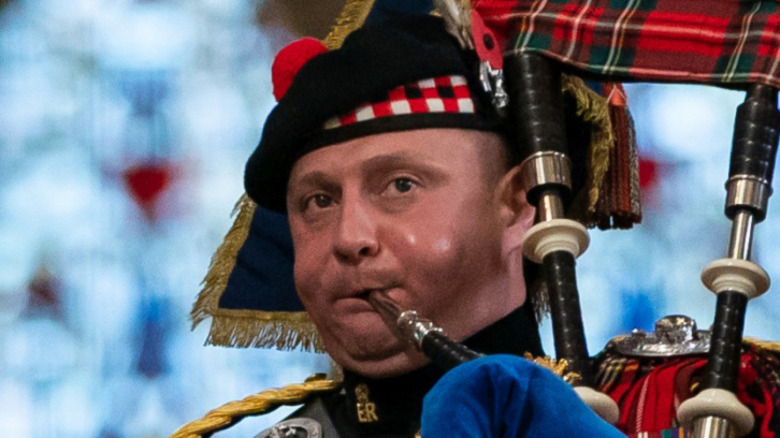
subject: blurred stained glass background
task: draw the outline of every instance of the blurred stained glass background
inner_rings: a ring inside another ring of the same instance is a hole
[[[243,163],[256,144],[265,115],[271,109],[270,65],[274,52],[301,34],[323,36],[344,1],[131,0],[5,0],[0,2],[0,435],[19,438],[68,437],[131,438],[163,437],[218,405],[273,386],[300,381],[313,372],[328,370],[328,358],[315,354],[203,347],[207,323],[190,333],[187,316],[211,257],[231,223],[230,212],[242,192]],[[580,258],[578,274],[590,350],[596,353],[611,337],[635,328],[652,329],[654,321],[665,314],[684,313],[696,318],[703,329],[711,324],[715,298],[699,283],[702,266],[725,255],[730,225],[722,213],[734,110],[744,97],[740,92],[692,86],[633,85],[626,87],[639,134],[645,219],[634,231],[592,232],[592,247]],[[771,291],[750,304],[746,334],[777,340],[780,296]],[[768,219],[758,226],[754,257],[777,279],[780,256],[773,239],[780,231],[780,208],[771,200]],[[290,411],[285,408],[265,418],[250,419],[217,436],[251,436]],[[552,351],[549,322],[541,327],[548,351]]]

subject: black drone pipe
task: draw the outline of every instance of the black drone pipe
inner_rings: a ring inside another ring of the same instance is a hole
[[[570,196],[571,180],[560,73],[552,62],[541,55],[530,53],[521,53],[505,57],[505,72],[510,104],[508,113],[511,139],[516,143],[523,161],[521,168],[526,177],[527,194],[529,202],[537,208],[537,223],[564,217],[564,204]],[[565,359],[569,365],[567,369],[580,375],[580,385],[593,386],[593,373],[585,339],[575,273],[575,254],[564,250],[557,250],[544,255],[541,262],[548,290],[556,354],[557,359]]]
[[[765,85],[756,84],[749,87],[745,101],[738,107],[730,163],[725,214],[732,222],[732,226],[728,257],[711,262],[702,272],[702,279],[709,289],[718,295],[707,363],[698,395],[684,402],[678,409],[678,418],[692,429],[694,438],[718,438],[745,435],[752,429],[754,420],[748,408],[737,401],[735,394],[737,390],[746,310],[748,301],[766,291],[769,285],[769,277],[761,267],[750,261],[754,226],[765,219],[776,157],[780,127],[780,112],[777,107],[778,90]]]
[[[767,198],[771,188],[771,184],[778,143],[778,128],[780,128],[780,115],[777,108],[777,90],[764,85],[754,85],[749,90],[746,100],[738,107],[735,125],[729,173],[729,181],[738,179],[756,182],[767,187],[763,189]],[[736,392],[745,315],[748,298],[743,293],[726,289],[718,292],[716,312],[707,367],[702,384],[702,388],[718,388]],[[726,204],[726,215],[733,220],[740,215],[750,215],[753,222],[760,222],[766,217],[766,199],[755,202],[745,202],[737,199]],[[749,247],[740,251],[735,249],[732,242],[732,257],[749,259]]]

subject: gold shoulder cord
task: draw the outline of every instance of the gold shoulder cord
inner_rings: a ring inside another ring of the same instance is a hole
[[[279,389],[271,389],[252,395],[240,400],[227,403],[220,407],[209,412],[201,419],[186,424],[173,433],[170,438],[205,438],[220,430],[227,428],[247,416],[260,415],[271,411],[283,405],[294,405],[303,403],[310,396],[335,390],[341,385],[338,381],[323,379],[319,376],[300,384],[289,385]],[[363,24],[373,5],[374,0],[347,0],[333,27],[323,42],[330,50],[339,47],[346,36]],[[248,218],[241,228],[248,230],[248,223],[251,219],[255,207],[253,202],[244,196],[240,203],[241,217]],[[231,250],[237,254],[237,248],[229,248],[224,251]],[[197,321],[202,315],[195,315],[193,320]],[[244,235],[240,242],[244,240]]]
[[[313,395],[332,391],[339,387],[340,383],[332,380],[320,379],[312,379],[300,384],[289,385],[279,389],[270,389],[247,397],[241,400],[229,402],[207,413],[203,418],[186,424],[173,433],[170,438],[202,438],[209,437],[214,433],[229,427],[245,417],[264,414],[284,405],[294,405],[303,403],[306,399]]]

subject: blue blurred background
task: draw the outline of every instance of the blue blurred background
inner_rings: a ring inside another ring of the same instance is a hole
[[[140,438],[163,437],[214,407],[268,387],[298,382],[314,371],[328,371],[327,357],[313,354],[203,347],[208,323],[190,333],[187,316],[211,257],[231,223],[230,212],[241,194],[243,163],[255,145],[265,116],[272,106],[269,63],[278,49],[301,34],[323,37],[343,2],[207,0],[172,1],[42,0],[0,0],[0,436],[27,438],[60,437]],[[730,225],[722,213],[734,110],[743,93],[692,86],[633,85],[627,88],[639,135],[645,219],[634,231],[592,232],[592,247],[580,258],[578,274],[590,350],[596,353],[609,338],[636,328],[651,330],[656,319],[670,313],[688,313],[705,329],[713,321],[714,297],[700,284],[699,271],[711,260],[725,256]],[[746,332],[752,336],[777,340],[780,296],[771,291],[750,305]],[[771,200],[768,219],[758,227],[754,257],[777,279],[780,257],[773,240],[780,230],[780,208]],[[289,411],[283,410],[268,417],[246,420],[221,436],[251,436]],[[542,327],[548,351],[552,351],[549,322]]]

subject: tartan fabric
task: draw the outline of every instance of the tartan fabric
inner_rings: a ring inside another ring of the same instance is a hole
[[[642,432],[635,434],[627,435],[631,438],[686,438],[691,435],[688,431],[682,428],[672,428],[654,432]]]
[[[345,114],[330,118],[324,124],[323,129],[334,129],[352,124],[386,117],[427,113],[452,113],[475,114],[475,105],[466,78],[460,75],[450,75],[420,80],[394,88],[381,98],[361,105]]]
[[[632,438],[681,437],[688,436],[688,432],[681,429],[676,419],[676,410],[680,404],[695,394],[707,360],[701,356],[658,358],[636,358],[623,356],[608,349],[597,358],[597,387],[616,401],[620,409],[620,417],[615,426]],[[754,438],[774,438],[780,435],[780,361],[776,352],[744,343],[737,395],[740,401],[750,409],[756,418],[756,428],[747,436]]]
[[[647,81],[695,82],[736,86],[748,83],[760,83],[780,87],[780,1],[697,0],[473,0],[474,6],[491,28],[505,39],[507,53],[522,51],[540,52],[598,77],[622,81],[636,80]]]

